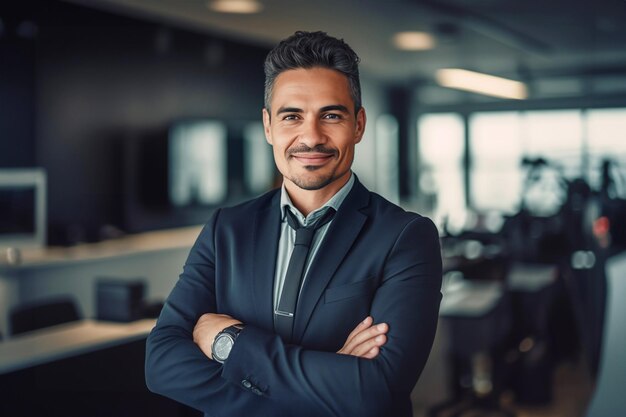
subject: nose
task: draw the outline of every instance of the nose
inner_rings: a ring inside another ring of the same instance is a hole
[[[299,138],[299,142],[306,145],[311,148],[319,144],[322,144],[327,142],[326,136],[322,128],[320,121],[313,118],[306,121],[302,124],[302,130]]]

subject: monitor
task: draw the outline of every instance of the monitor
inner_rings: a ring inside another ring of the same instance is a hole
[[[203,120],[178,122],[170,129],[169,144],[169,202],[176,207],[214,205],[222,202],[227,196],[228,187],[227,154],[227,130],[225,124],[219,121]]]
[[[46,243],[46,175],[44,169],[34,168],[27,169],[0,169],[0,248],[14,247],[18,248],[33,247],[43,247]]]

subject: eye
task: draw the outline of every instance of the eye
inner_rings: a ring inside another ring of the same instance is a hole
[[[293,121],[298,119],[298,115],[296,114],[286,114],[283,118],[283,120],[288,121]]]
[[[342,115],[334,113],[328,113],[323,115],[323,119],[330,120],[339,120],[343,119]]]

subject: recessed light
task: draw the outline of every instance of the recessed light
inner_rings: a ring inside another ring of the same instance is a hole
[[[257,13],[261,11],[263,7],[259,1],[255,0],[212,0],[207,5],[211,10],[222,13],[247,14],[252,14]]]
[[[435,40],[433,36],[427,32],[411,31],[402,32],[396,33],[393,38],[393,43],[396,48],[403,50],[416,51],[433,49],[435,45]]]

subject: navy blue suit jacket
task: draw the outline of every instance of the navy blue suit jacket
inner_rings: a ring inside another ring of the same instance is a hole
[[[368,190],[357,181],[338,211],[312,264],[300,295],[295,316],[293,344],[287,344],[273,331],[273,285],[280,226],[280,191],[276,190],[238,206],[217,210],[202,231],[191,251],[179,280],[166,302],[156,326],[147,339],[146,378],[149,389],[201,410],[208,416],[238,417],[412,416],[410,394],[424,366],[433,342],[441,296],[441,260],[437,230],[429,219],[405,211]],[[227,314],[246,324],[224,366],[208,359],[193,342],[192,331],[199,316],[208,312]],[[369,314],[375,321],[389,323],[388,339],[378,356],[372,360],[337,354],[351,331]]]

